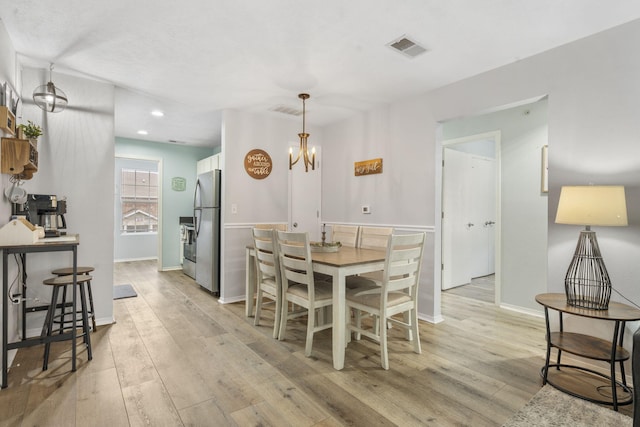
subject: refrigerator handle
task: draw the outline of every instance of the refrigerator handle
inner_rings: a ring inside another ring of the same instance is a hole
[[[198,222],[198,218],[195,211],[200,210],[200,207],[196,205],[197,201],[197,197],[200,190],[200,180],[198,179],[196,183],[195,192],[194,190],[193,211],[193,223],[195,230],[195,237],[197,238],[199,233],[200,223]]]

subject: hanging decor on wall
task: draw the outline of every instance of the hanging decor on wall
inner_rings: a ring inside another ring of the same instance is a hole
[[[312,150],[311,156],[309,154],[307,140],[310,135],[306,133],[305,124],[306,110],[305,101],[310,98],[310,94],[302,93],[297,96],[303,101],[303,111],[302,109],[303,122],[302,133],[299,133],[300,143],[299,151],[295,161],[293,159],[293,151],[291,147],[289,150],[289,169],[291,170],[293,165],[297,163],[302,156],[305,168],[305,172],[308,172],[310,164],[312,170],[315,170],[315,146]]]
[[[354,162],[354,170],[355,176],[361,176],[365,175],[378,174],[382,173],[383,169],[382,158],[378,158],[374,159],[357,162]]]
[[[186,189],[186,179],[182,177],[173,177],[171,181],[171,186],[173,191],[185,191]]]
[[[253,149],[246,154],[244,161],[245,170],[253,179],[264,179],[272,172],[272,160],[268,153],[259,149]]]

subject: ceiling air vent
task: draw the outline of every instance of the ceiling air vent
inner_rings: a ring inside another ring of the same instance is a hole
[[[413,58],[427,51],[427,49],[417,43],[418,42],[413,41],[406,36],[402,36],[388,44],[388,46],[397,51],[408,57]]]
[[[289,115],[298,116],[302,115],[302,110],[296,108],[283,105],[279,105],[271,108],[268,110],[271,111],[281,113]]]

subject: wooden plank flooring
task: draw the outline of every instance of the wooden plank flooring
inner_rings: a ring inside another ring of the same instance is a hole
[[[540,372],[545,351],[543,319],[502,310],[489,303],[450,293],[443,293],[443,324],[420,323],[423,354],[415,355],[399,330],[391,328],[389,345],[390,371],[380,369],[378,344],[365,340],[348,344],[344,371],[334,371],[331,361],[331,330],[315,334],[312,358],[304,357],[304,322],[290,321],[285,342],[271,339],[271,310],[264,310],[265,318],[258,327],[253,326],[253,318],[244,317],[244,303],[221,305],[180,271],[157,273],[154,262],[116,263],[115,284],[132,283],[139,297],[113,301],[116,324],[100,327],[92,336],[94,359],[87,363],[85,349],[79,350],[78,371],[71,374],[69,342],[53,344],[49,371],[41,372],[42,347],[20,349],[9,373],[9,388],[0,391],[0,426],[343,426],[421,426],[500,426],[541,388]],[[631,416],[630,406],[621,410]]]

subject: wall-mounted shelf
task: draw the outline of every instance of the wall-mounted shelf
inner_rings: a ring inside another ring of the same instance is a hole
[[[27,180],[32,178],[33,173],[37,172],[38,166],[38,154],[36,146],[30,140],[13,138],[2,138],[0,150],[0,172],[15,175],[19,175],[21,179]]]
[[[8,107],[4,106],[0,106],[0,129],[12,135],[15,135],[15,116]]]

